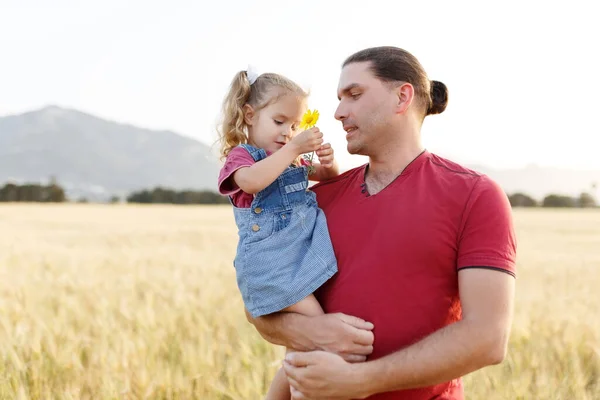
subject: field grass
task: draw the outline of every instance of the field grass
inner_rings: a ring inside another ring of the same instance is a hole
[[[90,205],[7,205],[0,206],[0,399],[259,399],[267,387],[281,357],[283,349],[269,345],[246,323],[231,261],[235,250],[236,230],[229,207]],[[519,244],[517,304],[508,358],[503,364],[481,370],[464,378],[468,399],[600,399],[600,212],[580,210],[515,210]]]

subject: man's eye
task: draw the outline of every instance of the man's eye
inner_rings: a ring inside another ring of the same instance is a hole
[[[355,99],[356,99],[362,94],[360,93],[351,93],[351,97]]]

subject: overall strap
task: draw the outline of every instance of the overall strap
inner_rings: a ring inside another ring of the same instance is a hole
[[[239,147],[241,147],[248,151],[249,154],[251,155],[255,162],[261,161],[262,159],[267,158],[267,155],[264,149],[258,148],[248,144],[240,144]]]

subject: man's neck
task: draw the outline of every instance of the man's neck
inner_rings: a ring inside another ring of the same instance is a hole
[[[389,143],[379,154],[370,155],[368,169],[365,179],[369,193],[372,195],[380,191],[396,179],[405,169],[409,164],[423,152],[424,148],[419,140],[412,140],[408,142]]]

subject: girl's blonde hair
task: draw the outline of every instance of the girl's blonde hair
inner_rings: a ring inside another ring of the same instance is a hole
[[[221,145],[220,152],[223,159],[236,145],[247,143],[248,139],[247,125],[244,118],[244,105],[249,104],[256,112],[276,101],[282,96],[290,93],[303,97],[309,96],[300,86],[291,80],[281,75],[273,73],[265,73],[260,75],[253,84],[249,82],[246,71],[240,71],[234,77],[231,83],[230,88],[223,102],[222,109],[222,122],[218,133]],[[277,91],[271,89],[282,89]]]

